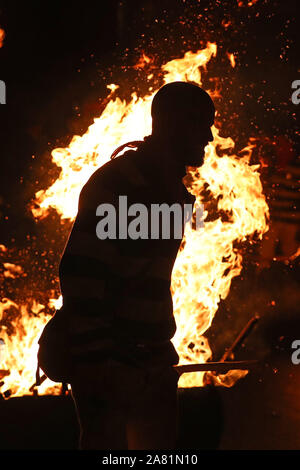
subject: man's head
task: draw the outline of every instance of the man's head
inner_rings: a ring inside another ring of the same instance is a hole
[[[152,135],[162,142],[166,143],[171,150],[182,163],[187,166],[199,166],[203,163],[204,149],[208,142],[213,140],[211,128],[214,122],[215,108],[212,100],[208,94],[196,84],[185,82],[173,82],[162,87],[153,98],[151,110],[152,120]]]

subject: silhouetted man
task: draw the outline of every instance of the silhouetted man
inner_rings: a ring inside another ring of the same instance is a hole
[[[215,112],[213,103],[208,94],[195,84],[176,81],[161,88],[153,99],[151,112],[153,121],[152,134],[136,144],[137,150],[128,150],[124,155],[114,158],[97,170],[81,190],[78,213],[61,261],[59,270],[64,312],[69,324],[70,346],[74,368],[70,382],[81,428],[80,449],[172,449],[176,447],[177,407],[177,373],[173,367],[180,360],[171,340],[176,330],[170,287],[172,270],[181,241],[170,232],[170,237],[164,237],[160,228],[158,237],[128,237],[127,227],[133,220],[133,212],[123,215],[119,196],[126,196],[127,207],[135,208],[134,204],[143,204],[151,215],[152,204],[193,204],[194,198],[186,189],[182,181],[188,166],[200,166],[203,162],[205,146],[213,139],[211,131]],[[116,220],[107,219],[107,236],[95,231],[103,215],[111,207],[115,208]]]

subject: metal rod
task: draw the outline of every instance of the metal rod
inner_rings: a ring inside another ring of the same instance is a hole
[[[222,363],[226,361],[226,360],[250,333],[260,317],[256,314],[250,319],[246,325],[241,331],[230,347],[226,350],[222,357],[220,361]],[[214,371],[210,370],[212,371],[208,371],[208,373],[204,375],[204,382],[207,386],[213,383],[213,377],[216,376],[218,371]]]
[[[179,375],[186,373],[197,372],[212,371],[220,373],[224,373],[230,370],[247,370],[256,366],[260,362],[256,360],[246,360],[244,361],[229,361],[211,362],[194,364],[190,364],[173,366]]]
[[[40,379],[40,386],[47,378],[47,376],[46,375],[42,375],[42,377]],[[29,389],[30,393],[31,391],[32,393],[37,385],[36,381]]]
[[[225,361],[241,343],[250,333],[255,324],[257,323],[260,317],[258,315],[254,315],[248,322],[246,325],[239,334],[231,346],[226,350],[221,359],[221,362]]]

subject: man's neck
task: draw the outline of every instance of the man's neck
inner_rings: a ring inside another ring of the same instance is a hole
[[[186,175],[186,166],[181,160],[183,155],[177,151],[179,150],[176,147],[165,140],[154,135],[150,135],[148,139],[149,144],[153,150],[153,159],[159,168],[160,167],[167,166],[170,176],[174,176],[181,179]]]

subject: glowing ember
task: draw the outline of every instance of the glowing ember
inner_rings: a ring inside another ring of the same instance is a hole
[[[240,274],[242,267],[242,256],[238,249],[233,247],[235,242],[244,242],[255,234],[261,237],[268,229],[266,222],[268,211],[258,171],[259,166],[250,165],[252,146],[243,149],[242,156],[232,155],[234,144],[233,139],[221,137],[217,128],[213,127],[214,141],[207,146],[204,164],[199,170],[191,169],[185,179],[185,183],[201,204],[206,202],[202,195],[204,186],[211,194],[211,199],[217,200],[218,213],[215,219],[206,221],[204,231],[187,231],[184,246],[177,256],[172,276],[172,291],[177,330],[173,341],[180,355],[180,364],[206,361],[213,356],[204,334],[211,324],[221,299],[225,299],[229,292],[232,278]],[[141,98],[134,92],[128,103],[115,96],[118,86],[114,84],[107,86],[113,95],[102,113],[82,136],[74,136],[67,148],[58,148],[52,151],[52,161],[61,168],[61,173],[52,186],[36,193],[36,201],[31,211],[36,219],[47,217],[50,207],[54,208],[62,219],[74,219],[76,215],[79,192],[94,171],[108,161],[115,148],[128,141],[142,139],[151,132],[150,105],[156,90]],[[14,395],[24,395],[35,380],[36,352],[36,340],[48,318],[42,315],[32,317],[33,308],[19,307],[23,309],[22,320],[16,327],[16,335],[1,335],[6,344],[8,356],[4,365],[0,363],[0,369],[9,369],[11,374],[3,379],[7,388],[11,388]],[[201,67],[205,68],[211,58],[217,55],[217,44],[208,43],[206,48],[195,53],[187,52],[183,57],[164,64],[161,68],[164,84],[177,80],[196,82],[201,85]],[[178,386],[202,386],[203,373],[182,375]],[[217,379],[220,384],[230,386],[246,372],[233,371]],[[58,388],[50,388],[48,379],[39,389],[39,393],[57,393]],[[61,298],[49,300],[48,306],[58,308],[62,302]],[[139,68],[148,63],[148,58],[145,54],[140,61]],[[2,304],[2,312],[9,307],[11,301]],[[8,271],[14,274],[16,267],[9,266]],[[34,305],[35,310],[41,311],[43,306]],[[234,56],[229,60],[234,67]],[[222,157],[218,157],[217,150],[222,152]],[[217,95],[208,90],[212,97]],[[226,214],[226,221],[220,216]]]
[[[227,53],[227,56],[229,59],[232,67],[234,68],[236,64],[234,54],[232,53]]]
[[[259,1],[257,0],[246,1],[244,2],[240,0],[238,0],[238,7],[242,7],[247,6],[245,7],[250,7],[254,5]]]
[[[0,49],[3,45],[3,44],[5,36],[5,32],[4,30],[0,28]]]
[[[143,53],[136,65],[133,67],[136,69],[141,69],[145,67],[146,65],[151,63],[151,58],[147,56],[147,55]]]
[[[4,273],[4,277],[7,277],[14,278],[19,275],[22,274],[23,271],[21,266],[10,263],[5,263],[3,264],[5,269]]]

